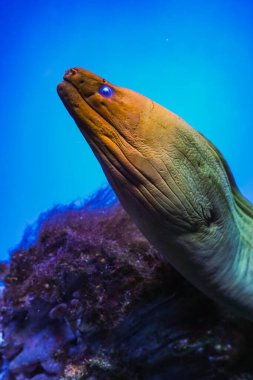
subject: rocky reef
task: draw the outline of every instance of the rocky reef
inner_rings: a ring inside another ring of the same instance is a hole
[[[0,269],[5,285],[1,303],[1,349],[2,379],[9,380],[114,380],[197,380],[225,379],[236,380],[253,380],[253,328],[250,323],[237,319],[218,307],[188,283],[160,257],[137,229],[109,189],[104,189],[81,205],[73,204],[67,207],[59,206],[41,216],[36,224],[26,230],[22,241],[12,254],[10,264],[2,264]]]

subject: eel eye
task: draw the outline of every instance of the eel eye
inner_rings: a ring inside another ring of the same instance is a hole
[[[102,94],[102,96],[107,98],[111,97],[114,93],[114,89],[111,87],[107,85],[102,85],[99,89],[98,91],[101,96]]]

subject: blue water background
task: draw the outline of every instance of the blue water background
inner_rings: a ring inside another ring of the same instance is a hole
[[[24,1],[5,2],[1,4],[0,43],[1,54],[0,65],[1,80],[0,169],[1,193],[0,258],[8,258],[8,249],[18,243],[25,227],[36,219],[39,213],[58,203],[67,203],[77,199],[81,199],[94,191],[106,181],[100,166],[58,97],[56,87],[66,69],[75,66],[84,67],[119,85],[131,88],[150,97],[178,114],[209,138],[222,152],[228,161],[243,194],[253,201],[253,155],[252,150],[253,138],[252,117],[253,101],[252,91],[253,85],[253,2],[228,0],[198,1],[175,0],[171,1],[80,1],[50,0]]]

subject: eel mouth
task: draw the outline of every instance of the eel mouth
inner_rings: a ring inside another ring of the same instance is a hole
[[[90,146],[100,163],[111,161],[114,162],[111,150],[108,144],[116,133],[112,125],[107,121],[103,117],[87,100],[91,96],[96,92],[95,87],[99,86],[98,81],[99,77],[94,78],[95,75],[91,73],[91,80],[87,70],[77,68],[73,68],[66,71],[63,78],[63,81],[58,84],[57,91],[63,103],[76,123],[79,129]],[[105,138],[107,138],[107,142],[105,144]]]
[[[75,121],[80,130],[91,146],[93,140],[97,140],[97,144],[101,144],[101,140],[104,136],[115,142],[119,140],[119,134],[116,130],[108,115],[104,115],[104,104],[98,93],[100,87],[104,84],[112,85],[104,79],[82,68],[75,67],[66,71],[63,78],[63,81],[58,84],[57,91],[66,108]]]
[[[92,103],[91,97],[96,95],[98,89],[105,80],[86,70],[77,68],[73,68],[66,71],[63,78],[64,80],[58,84],[57,91],[66,108],[75,121],[78,127],[99,161],[106,173],[113,171],[117,177],[121,176],[128,179],[127,183],[131,183],[135,182],[129,167],[130,164],[123,152],[124,151],[122,137],[110,121],[105,118],[99,109],[97,110]]]
[[[99,86],[100,78],[91,73],[86,70],[77,68],[73,68],[66,71],[63,78],[63,81],[58,84],[57,91],[66,108],[75,121],[84,136],[90,145],[92,144],[92,140],[100,139],[103,134],[107,135],[108,131],[112,131],[113,128],[109,122],[105,120],[101,113],[92,106],[88,100],[91,96],[95,94]]]
[[[92,107],[87,103],[85,95],[80,89],[80,85],[84,83],[84,79],[80,79],[76,80],[80,76],[78,68],[73,68],[66,71],[63,77],[63,81],[59,83],[57,87],[57,91],[61,99],[73,118],[76,120],[76,117],[83,116],[87,115],[87,111]],[[80,112],[85,106],[85,112]],[[85,85],[81,87],[85,90]]]
[[[70,82],[64,79],[57,87],[57,91],[63,103],[70,114],[76,123],[79,129],[89,144],[90,146],[94,145],[94,140],[96,139],[96,135],[95,131],[98,124],[98,119],[101,124],[101,118],[89,105],[80,93],[80,91]]]

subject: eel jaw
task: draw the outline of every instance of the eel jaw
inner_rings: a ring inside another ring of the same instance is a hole
[[[57,91],[63,103],[72,117],[100,163],[106,176],[111,184],[113,184],[114,189],[125,188],[131,193],[131,189],[138,184],[138,178],[131,178],[131,172],[125,159],[121,149],[122,145],[122,138],[114,127],[108,122],[87,102],[82,90],[82,95],[77,87],[77,76],[76,69],[70,69],[65,73],[63,81],[58,84]],[[87,97],[91,96],[91,86],[87,90],[86,95]],[[120,199],[121,191],[116,191]],[[73,84],[72,77],[74,74],[75,80]]]
[[[84,95],[84,86],[81,92],[75,81],[69,80],[69,73],[68,75],[69,69],[64,76],[64,80],[58,84],[57,91],[62,101],[79,128],[81,132],[90,145],[92,145],[93,140],[97,140],[97,143],[99,143],[101,135],[112,128],[109,123],[108,124],[99,113],[90,106],[86,100],[86,96],[85,95],[90,96],[90,89],[88,85],[87,91]]]

